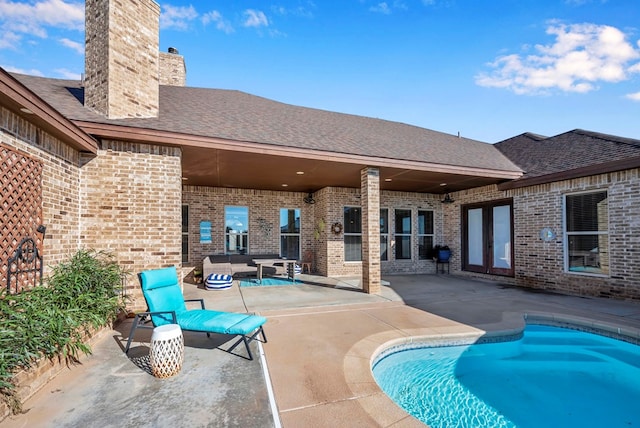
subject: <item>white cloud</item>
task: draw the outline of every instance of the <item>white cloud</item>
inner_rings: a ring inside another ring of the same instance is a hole
[[[21,36],[11,31],[7,31],[0,34],[0,49],[14,48],[21,40]]]
[[[230,22],[224,19],[218,11],[214,10],[203,15],[202,17],[202,21],[204,25],[208,25],[210,23],[215,23],[215,27],[219,30],[224,32],[228,34],[234,32],[234,29]]]
[[[39,20],[49,25],[64,28],[80,30],[84,29],[84,21],[85,17],[84,10],[84,2],[73,3],[71,2],[67,3],[62,0],[46,0],[34,4],[35,13]]]
[[[636,92],[636,93],[627,94],[625,97],[631,100],[640,102],[640,92]]]
[[[198,14],[193,6],[191,5],[187,7],[183,6],[177,7],[166,4],[161,6],[160,25],[160,29],[172,29],[185,30],[189,27],[189,23],[197,18]]]
[[[63,38],[58,41],[62,44],[62,45],[69,48],[73,50],[77,53],[82,55],[83,53],[84,55],[84,45],[83,43],[79,43],[66,38]]]
[[[23,34],[43,38],[47,37],[46,26],[71,30],[82,31],[84,27],[84,2],[66,2],[62,0],[44,0],[33,3],[15,2],[4,0],[0,0],[0,43],[0,48],[14,47],[21,41]]]
[[[39,76],[43,77],[44,75],[41,71],[34,69],[27,70],[8,65],[0,65],[4,70],[10,73],[27,74],[25,75]]]
[[[271,6],[271,10],[273,14],[285,16],[289,15],[307,18],[314,18],[314,10],[316,9],[316,5],[312,1],[308,1],[300,5],[287,7],[279,5],[277,6]]]
[[[65,79],[72,80],[81,80],[82,77],[81,74],[73,72],[69,70],[62,68],[64,69],[55,69],[54,71],[61,77]]]
[[[403,11],[408,11],[409,9],[406,3],[402,0],[395,0],[391,3],[384,1],[386,2],[380,2],[370,7],[369,10],[371,12],[384,14],[389,15],[398,10]],[[428,6],[432,4],[429,1],[423,2],[424,4]]]
[[[370,7],[370,11],[378,13],[386,14],[387,15],[391,14],[391,11],[389,5],[385,2],[381,2],[374,6]]]
[[[262,26],[266,27],[270,24],[265,14],[261,11],[250,9],[243,11],[246,18],[242,26],[249,27],[262,27]]]
[[[481,73],[474,77],[479,86],[503,88],[508,89],[518,94],[543,94],[554,90],[583,93],[595,90],[598,82],[618,82],[628,79],[628,74],[637,70],[638,64],[630,66],[629,63],[640,57],[640,51],[635,49],[626,39],[626,35],[616,28],[604,25],[586,24],[563,25],[553,24],[547,30],[547,34],[554,36],[555,40],[552,45],[535,45],[535,54],[529,55],[512,54],[499,57],[488,65],[492,70],[487,73]]]

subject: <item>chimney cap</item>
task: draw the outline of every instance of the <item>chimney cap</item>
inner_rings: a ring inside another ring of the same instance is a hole
[[[179,54],[179,53],[178,49],[177,49],[173,47],[169,47],[168,49],[168,53],[173,54]]]

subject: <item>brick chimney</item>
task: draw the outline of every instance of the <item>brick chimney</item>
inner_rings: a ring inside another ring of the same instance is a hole
[[[160,7],[154,0],[86,0],[85,9],[85,105],[109,118],[157,117],[159,108],[159,25]]]
[[[163,52],[160,52],[159,61],[159,75],[160,85],[179,86],[185,86],[186,82],[186,69],[184,57],[180,55],[176,48],[170,47],[167,53]]]

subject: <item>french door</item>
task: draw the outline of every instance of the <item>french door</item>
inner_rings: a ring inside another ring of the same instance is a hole
[[[463,206],[463,266],[464,270],[497,275],[514,276],[513,257],[513,218],[512,199],[478,204]]]

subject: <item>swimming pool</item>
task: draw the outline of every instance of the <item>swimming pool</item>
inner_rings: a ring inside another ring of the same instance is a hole
[[[564,328],[540,325],[527,325],[520,340],[467,345],[463,346],[424,347],[382,353],[372,364],[373,375],[382,390],[407,412],[434,428],[448,427],[621,427],[640,426],[640,346],[598,335]]]

